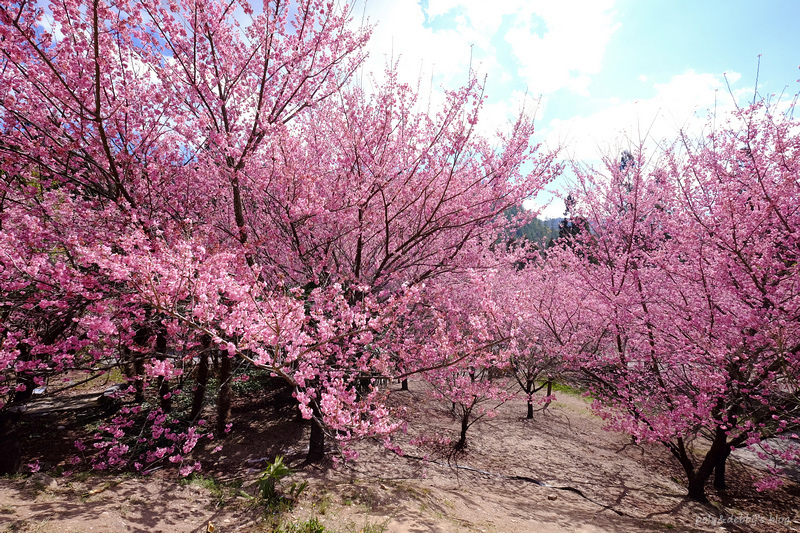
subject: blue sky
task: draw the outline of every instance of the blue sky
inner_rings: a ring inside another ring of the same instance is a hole
[[[518,110],[523,99],[538,100],[536,139],[589,163],[639,142],[673,138],[679,129],[699,131],[703,120],[697,116],[709,108],[730,109],[735,98],[741,101],[752,98],[760,58],[758,90],[764,96],[786,92],[785,101],[800,90],[800,0],[491,0],[367,0],[366,7],[362,1],[354,12],[359,19],[363,12],[375,25],[367,70],[381,70],[388,57],[400,58],[401,75],[408,81],[432,82],[431,95],[443,87],[455,87],[464,82],[470,64],[488,78],[486,89],[488,99],[483,118],[487,133],[501,126]],[[563,208],[557,199],[545,215],[557,215]]]

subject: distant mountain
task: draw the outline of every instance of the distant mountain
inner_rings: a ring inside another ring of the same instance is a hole
[[[565,220],[562,216],[558,218],[550,218],[541,220],[541,223],[555,233],[555,237],[557,237],[559,232],[559,227],[561,223]]]
[[[525,238],[531,242],[538,243],[544,242],[546,247],[550,241],[558,238],[559,234],[559,223],[564,219],[544,219],[534,218],[524,225],[518,228],[514,232],[514,239]],[[512,208],[506,214],[510,219],[518,212]]]

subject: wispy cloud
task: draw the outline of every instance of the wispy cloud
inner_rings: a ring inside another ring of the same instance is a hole
[[[421,3],[410,0],[387,2],[370,1],[360,7],[377,26],[370,47],[373,56],[367,67],[372,70],[381,69],[389,56],[401,57],[401,72],[412,79],[433,77],[436,85],[453,86],[463,81],[470,65],[489,76],[491,86],[507,85],[514,88],[495,91],[501,93],[528,89],[529,93],[545,95],[564,88],[586,95],[592,75],[600,71],[605,47],[618,25],[614,20],[613,0],[571,0],[556,2],[545,0],[506,0],[502,2],[487,2],[483,0],[431,0]]]
[[[564,119],[553,119],[548,125],[548,144],[563,146],[568,154],[580,160],[590,162],[599,160],[603,156],[613,156],[623,150],[643,145],[654,151],[663,140],[674,140],[681,130],[693,135],[701,134],[708,112],[725,113],[734,108],[734,101],[739,99],[740,92],[733,89],[733,95],[729,94],[724,76],[688,71],[674,76],[666,83],[651,83],[656,94],[650,98],[624,101],[617,99],[604,102],[601,109],[591,114]],[[738,73],[729,73],[727,78],[732,86],[740,77]]]
[[[519,65],[519,75],[532,91],[546,95],[560,89],[567,88],[581,95],[588,96],[592,75],[600,72],[606,47],[612,35],[620,26],[614,21],[613,0],[576,0],[556,2],[541,0],[530,2],[523,2],[515,16],[514,24],[504,37],[512,46]]]

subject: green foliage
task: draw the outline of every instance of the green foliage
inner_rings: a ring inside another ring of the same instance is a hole
[[[515,232],[518,237],[522,237],[534,243],[548,243],[558,238],[558,231],[554,229],[538,218],[534,218]]]
[[[285,492],[279,491],[278,487],[283,479],[292,474],[292,470],[284,463],[284,458],[279,455],[270,463],[262,474],[261,474],[257,483],[257,489],[256,500],[264,506],[266,511],[273,513],[282,511],[285,509],[290,508],[307,486],[307,482],[303,482],[299,484],[293,483]]]
[[[329,532],[319,521],[315,516],[303,522],[286,524],[279,527],[276,531],[276,533],[327,533]]]
[[[575,386],[565,383],[553,381],[552,386],[552,391],[570,395],[575,396],[584,396],[587,390],[579,386]],[[593,396],[589,395],[590,399]]]
[[[237,396],[242,395],[260,394],[264,391],[270,390],[276,387],[276,379],[271,377],[269,372],[249,365],[242,365],[234,371],[231,385],[234,392]]]
[[[535,244],[544,245],[558,238],[559,236],[558,228],[551,223],[550,224],[537,218],[534,218],[525,224],[515,229],[512,228],[512,232],[509,237],[514,240],[523,239]],[[505,215],[509,220],[517,215],[520,210],[516,207],[512,207],[505,212]]]
[[[179,479],[178,483],[182,486],[189,485],[197,485],[211,491],[218,491],[222,489],[222,485],[210,476],[204,476],[201,474],[194,473],[187,477]]]

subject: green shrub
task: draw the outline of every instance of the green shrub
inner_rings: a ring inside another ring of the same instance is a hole
[[[267,467],[260,476],[257,485],[257,489],[256,500],[264,506],[267,512],[279,512],[287,508],[291,508],[294,503],[307,486],[307,482],[303,482],[299,484],[293,483],[289,488],[284,491],[280,491],[278,487],[282,480],[294,472],[284,463],[284,458],[279,455]]]

